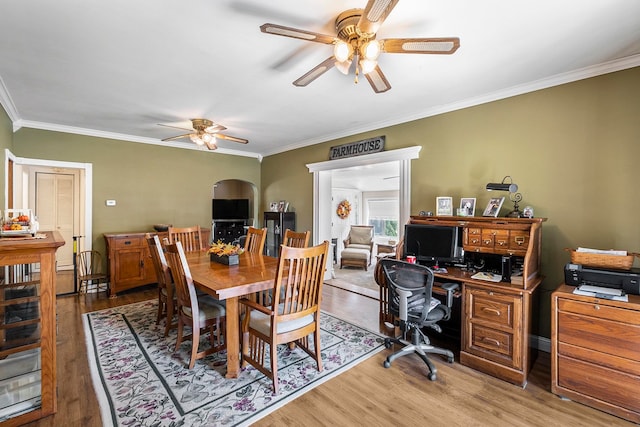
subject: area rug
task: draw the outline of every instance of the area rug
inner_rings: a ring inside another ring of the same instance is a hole
[[[174,353],[176,331],[172,330],[168,337],[163,337],[164,324],[155,325],[157,301],[152,300],[84,314],[84,324],[89,360],[95,389],[100,405],[103,424],[117,426],[237,426],[248,425],[323,382],[354,366],[384,348],[384,337],[323,312],[321,314],[321,339],[323,371],[317,372],[315,361],[299,348],[291,350],[285,345],[278,346],[278,362],[280,389],[278,396],[273,394],[270,380],[252,367],[244,368],[237,379],[226,379],[226,353],[220,353],[198,360],[192,370],[186,369],[191,343],[187,341]]]

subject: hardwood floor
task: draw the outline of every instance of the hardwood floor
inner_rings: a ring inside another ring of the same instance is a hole
[[[346,372],[322,384],[257,422],[256,426],[388,425],[471,426],[588,426],[634,425],[621,419],[577,403],[561,399],[550,392],[550,365],[548,353],[541,353],[533,368],[528,386],[524,389],[462,366],[458,363],[448,364],[438,357],[434,357],[438,370],[438,379],[433,382],[427,379],[425,366],[417,356],[407,356],[396,360],[390,369],[383,368],[382,363],[390,350],[384,350]],[[58,324],[57,360],[58,396],[58,412],[54,415],[30,424],[32,426],[78,426],[89,427],[102,425],[87,360],[82,318],[83,313],[158,297],[157,292],[152,286],[140,290],[124,293],[114,299],[92,295],[79,297],[75,295],[59,297],[57,302]],[[322,308],[339,317],[375,331],[379,331],[377,300],[330,286],[324,286]]]

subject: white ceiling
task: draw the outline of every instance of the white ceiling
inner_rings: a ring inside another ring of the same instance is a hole
[[[640,0],[549,0],[527,1],[499,0],[401,0],[378,32],[378,37],[459,37],[462,45],[454,55],[382,54],[379,63],[393,89],[376,95],[364,78],[356,86],[352,76],[343,76],[334,68],[303,89],[290,83],[331,55],[331,46],[261,33],[258,26],[268,22],[333,35],[335,17],[343,10],[364,6],[367,0],[108,0],[22,0],[1,2],[0,11],[0,101],[17,129],[23,127],[47,129],[148,143],[181,133],[178,129],[162,127],[159,123],[189,128],[189,118],[206,117],[226,126],[228,134],[249,139],[247,146],[222,140],[219,151],[259,157],[567,82],[640,65]],[[196,148],[191,142],[172,142],[167,144]]]

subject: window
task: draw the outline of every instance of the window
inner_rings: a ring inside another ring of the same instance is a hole
[[[367,199],[368,217],[368,224],[374,226],[374,232],[375,236],[392,237],[398,237],[399,211],[399,202],[397,198],[387,198],[379,199]]]

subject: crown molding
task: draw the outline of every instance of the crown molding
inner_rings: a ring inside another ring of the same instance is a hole
[[[352,128],[341,132],[326,134],[322,136],[306,140],[264,153],[264,157],[296,149],[345,137],[396,125],[437,115],[475,106],[528,93],[581,80],[640,66],[640,54],[639,54],[564,73],[497,91],[470,98],[457,102],[446,104],[417,112],[411,116],[396,117],[383,121],[374,122],[358,128]]]
[[[2,105],[10,120],[14,123],[19,119],[19,115],[15,106],[9,94],[7,89],[1,76],[0,77],[0,105]]]
[[[167,142],[156,139],[117,133],[100,131],[96,130],[56,124],[41,122],[22,120],[13,121],[13,131],[15,132],[22,128],[28,128],[51,131],[89,136],[93,137],[133,142],[177,148],[187,149],[206,152],[209,153],[226,154],[245,157],[256,158],[261,162],[263,157],[260,153],[248,152],[222,148],[212,151],[201,147],[193,143],[181,142]]]

